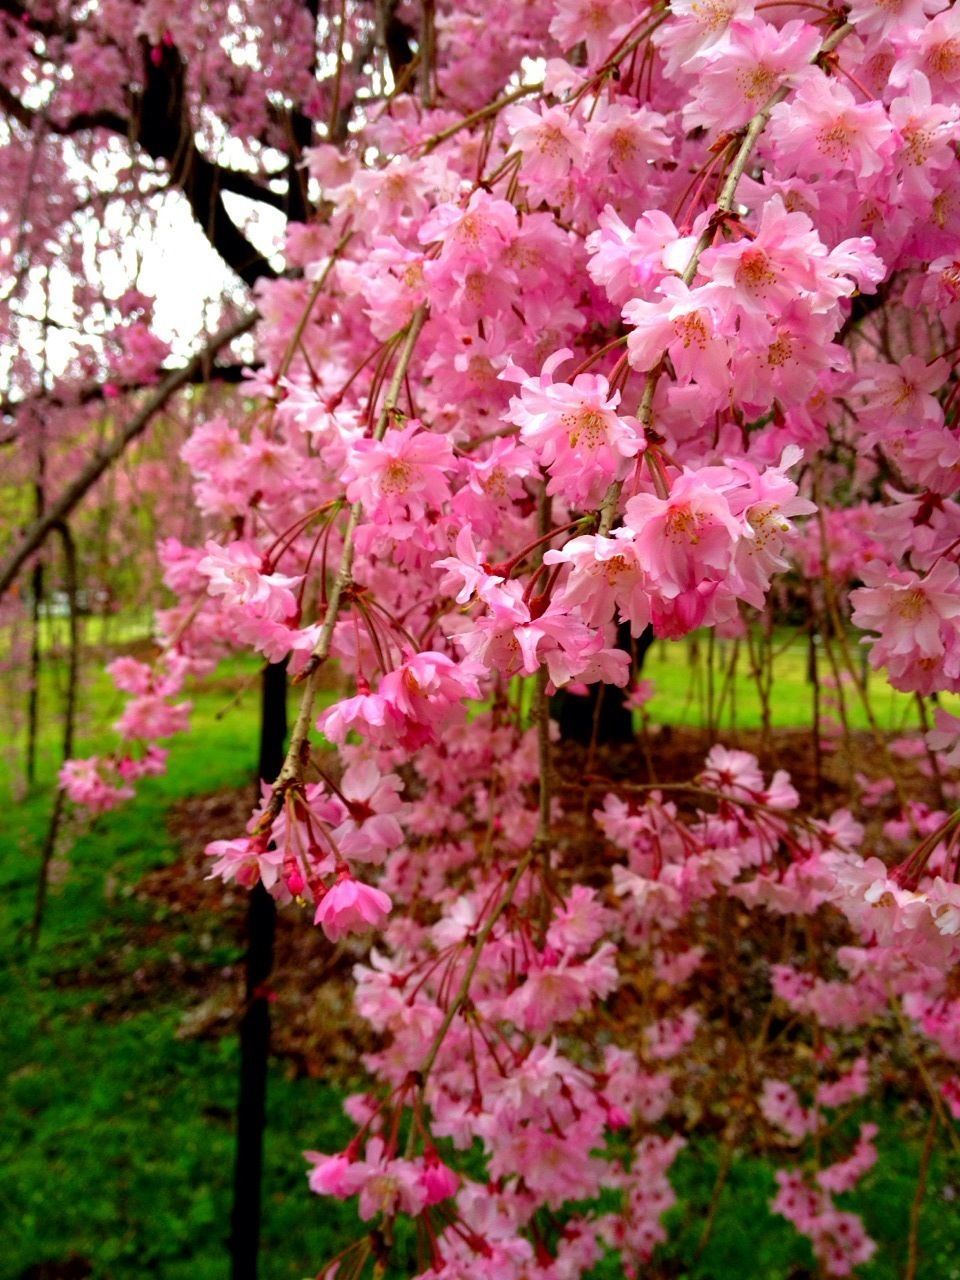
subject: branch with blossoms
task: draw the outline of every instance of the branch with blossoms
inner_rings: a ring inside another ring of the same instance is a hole
[[[729,173],[717,198],[713,214],[697,240],[688,262],[680,274],[681,283],[688,288],[695,281],[702,255],[714,244],[717,233],[732,216],[738,185],[774,108],[789,96],[790,88],[787,84],[781,86],[750,120],[732,162]],[[637,412],[639,421],[649,436],[653,421],[653,407],[657,386],[664,369],[664,363],[670,348],[665,348],[647,373]],[[623,481],[614,481],[604,498],[600,513],[599,532],[601,536],[608,534],[615,518],[623,485]],[[853,29],[847,22],[824,40],[811,61],[819,62],[827,57]]]
[[[214,335],[183,367],[167,376],[141,407],[110,442],[99,450],[67,488],[25,531],[0,567],[0,597],[10,588],[23,566],[44,542],[52,530],[64,521],[132,442],[142,435],[154,416],[160,411],[175,392],[191,382],[201,368],[232,342],[253,328],[258,314],[251,312]]]
[[[342,1152],[309,1154],[311,1188],[357,1204],[367,1234],[325,1269],[342,1277],[385,1262],[399,1217],[415,1219],[423,1277],[585,1276],[609,1253],[626,1276],[639,1274],[665,1239],[671,1166],[707,1134],[726,1133],[730,1160],[763,1147],[782,1165],[772,1208],[808,1237],[824,1275],[850,1275],[875,1250],[858,1215],[842,1206],[880,1150],[862,1108],[896,1055],[889,993],[917,1038],[943,1136],[958,1099],[958,820],[927,787],[932,752],[948,802],[956,794],[957,724],[942,706],[926,741],[912,739],[914,796],[897,806],[885,779],[866,776],[835,810],[747,752],[713,743],[701,771],[647,786],[633,756],[584,761],[548,716],[553,693],[629,683],[631,661],[616,637],[742,636],[786,601],[808,608],[852,668],[848,626],[873,634],[868,662],[897,688],[925,697],[960,692],[960,507],[955,503],[957,299],[951,179],[960,129],[947,56],[956,18],[859,4],[832,8],[562,1],[487,11],[436,6],[436,61],[425,55],[416,98],[411,74],[345,144],[309,148],[306,169],[323,194],[325,222],[289,228],[287,255],[306,275],[261,287],[262,413],[238,426],[224,418],[199,425],[182,451],[212,536],[203,547],[164,546],[168,578],[180,601],[162,621],[185,665],[239,644],[290,667],[304,691],[285,763],[242,834],[210,844],[211,875],[267,891],[357,954],[356,1005],[379,1039],[365,1063],[371,1084],[346,1104],[357,1131]],[[349,684],[318,714],[320,686],[334,660]],[[876,289],[881,305],[851,328],[859,297]],[[818,779],[830,767],[817,712]],[[581,801],[609,773],[592,815]],[[537,86],[522,76],[537,56]]]
[[[363,513],[362,502],[356,501],[350,506],[339,567],[328,594],[326,611],[317,641],[299,677],[306,684],[284,764],[274,784],[273,793],[258,829],[265,832],[279,811],[285,790],[301,785],[317,687],[317,674],[329,655],[334,630],[342,598],[351,584],[355,534]],[[395,412],[417,340],[426,318],[425,310],[421,309],[415,313],[406,330],[390,385],[385,397],[373,438],[376,442],[382,439]]]

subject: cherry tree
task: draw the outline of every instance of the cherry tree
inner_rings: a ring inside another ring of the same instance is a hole
[[[842,5],[549,0],[539,3],[213,7],[105,5],[72,20],[18,11],[4,101],[14,150],[76,191],[67,137],[112,154],[108,134],[125,135],[125,163],[163,165],[255,302],[257,367],[245,381],[246,397],[199,422],[182,445],[204,536],[164,538],[158,552],[174,604],[157,612],[158,660],[116,659],[110,671],[129,697],[114,755],[65,764],[64,793],[100,813],[164,763],[158,742],[187,729],[184,682],[238,648],[287,665],[301,697],[287,749],[247,826],[209,845],[211,875],[265,891],[334,945],[357,946],[356,1007],[378,1035],[366,1089],[346,1102],[357,1131],[343,1152],[307,1152],[312,1191],[357,1202],[359,1235],[319,1274],[351,1278],[387,1262],[400,1218],[416,1223],[416,1275],[563,1278],[587,1275],[607,1253],[636,1276],[666,1237],[671,1167],[685,1144],[720,1125],[727,1152],[761,1129],[780,1166],[772,1208],[807,1238],[823,1274],[851,1275],[876,1246],[844,1199],[877,1160],[877,1125],[848,1123],[900,1051],[917,1063],[932,1144],[960,1118],[956,773],[960,722],[941,702],[960,689],[958,413],[960,19],[939,0]],[[634,672],[617,632],[676,641],[695,633],[748,638],[777,615],[788,588],[820,637],[836,683],[861,699],[887,779],[858,774],[834,811],[744,750],[716,741],[691,777],[645,776],[625,776],[559,738],[549,702],[556,691],[630,687]],[[923,733],[891,747],[870,710],[870,682],[853,656],[858,628],[874,672],[915,699]],[[227,192],[286,211],[282,272],[225,223]],[[335,661],[346,686],[329,706],[319,697]],[[17,573],[40,545],[29,529],[12,553]],[[917,1273],[916,1223],[906,1244],[908,1275]],[[107,87],[94,71],[108,55],[118,71]]]

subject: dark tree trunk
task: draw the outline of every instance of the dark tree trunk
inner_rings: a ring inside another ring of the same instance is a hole
[[[64,578],[69,611],[69,650],[63,736],[63,762],[73,757],[79,674],[79,625],[77,600],[78,582],[76,547],[68,525],[62,521],[56,527],[62,541],[64,557]],[[36,950],[42,925],[47,898],[50,866],[55,853],[66,806],[66,792],[58,786],[55,791],[53,805],[41,854],[33,917],[30,929],[30,947]]]
[[[250,894],[247,918],[246,1003],[240,1030],[240,1079],[237,1109],[237,1135],[230,1245],[232,1280],[257,1280],[261,1220],[261,1197],[268,1060],[270,1037],[270,1011],[267,984],[273,965],[276,910],[273,898],[258,883]],[[282,765],[287,728],[286,705],[286,663],[266,666],[262,682],[262,711],[258,778],[269,781],[275,779]]]
[[[614,685],[592,684],[588,696],[576,696],[561,691],[554,697],[552,714],[559,724],[562,739],[587,744],[594,740],[596,744],[631,742],[634,737],[632,713],[624,704],[625,692]],[[618,647],[632,654],[632,676],[634,681],[641,673],[645,656],[654,639],[652,629],[648,626],[634,642],[630,635],[629,624],[620,624],[617,640]]]
[[[40,635],[43,597],[45,586],[43,561],[39,557],[34,564],[31,581],[31,645],[28,680],[27,729],[26,762],[25,769],[27,785],[31,790],[36,780],[37,740],[39,724],[39,689],[41,662]],[[37,463],[37,475],[34,485],[34,511],[37,518],[43,517],[45,507],[45,454],[41,437]],[[71,600],[71,613],[76,602]]]

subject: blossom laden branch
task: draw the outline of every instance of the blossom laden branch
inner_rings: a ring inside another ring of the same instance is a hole
[[[131,695],[121,740],[160,738],[183,718],[167,700],[192,667],[236,643],[299,674],[304,696],[283,770],[240,837],[211,843],[212,873],[309,913],[330,942],[373,930],[377,943],[354,969],[357,1008],[379,1039],[365,1061],[372,1083],[346,1104],[357,1131],[341,1153],[309,1155],[311,1189],[357,1203],[384,1266],[399,1217],[415,1220],[422,1276],[588,1275],[608,1249],[625,1271],[641,1273],[666,1235],[670,1166],[686,1139],[729,1123],[730,1044],[741,1046],[730,1160],[750,1144],[781,1162],[773,1208],[809,1238],[823,1275],[850,1275],[875,1248],[859,1219],[837,1203],[878,1157],[871,1123],[847,1143],[860,1099],[903,1063],[887,1010],[886,978],[913,1028],[944,1116],[960,1110],[956,1049],[960,1009],[947,976],[960,957],[959,828],[923,773],[933,757],[950,802],[960,725],[943,707],[902,745],[916,789],[904,809],[879,759],[868,758],[833,812],[824,708],[848,676],[827,649],[837,688],[816,688],[816,785],[714,742],[699,772],[665,751],[658,786],[632,780],[644,764],[628,743],[618,761],[551,736],[547,696],[630,680],[618,630],[668,641],[708,633],[705,720],[734,702],[738,648],[731,646],[719,704],[714,696],[715,641],[764,621],[764,643],[746,641],[765,716],[763,755],[777,741],[767,721],[777,653],[768,628],[782,607],[871,633],[869,664],[920,697],[960,691],[960,577],[955,445],[957,281],[948,208],[960,126],[949,56],[957,14],[851,4],[842,67],[830,48],[842,30],[823,8],[574,0],[486,7],[482,41],[471,11],[440,10],[440,40],[407,47],[386,92],[385,57],[362,54],[371,24],[351,0],[339,1],[311,65],[326,66],[310,106],[326,140],[302,152],[324,216],[287,228],[287,252],[308,280],[262,285],[265,412],[194,423],[183,451],[202,516],[228,545],[163,543],[160,557],[178,603],[160,617],[167,650],[155,669],[121,658],[112,674]],[[101,810],[157,761],[137,741],[108,766],[76,761],[64,784]],[[858,292],[890,288],[851,351],[841,345]],[[347,685],[317,718],[319,670],[335,653]],[[440,1140],[484,1154],[458,1172],[439,1156]],[[346,91],[375,106],[340,136]],[[314,724],[339,757],[330,769],[310,751]],[[507,101],[541,56],[545,86]],[[310,323],[317,278],[332,284],[322,323]],[[654,690],[641,681],[625,702],[641,710]],[[822,507],[823,546],[801,520]],[[591,804],[595,755],[608,776]],[[330,1265],[363,1266],[363,1246]],[[723,1213],[723,1170],[708,1215]]]
[[[24,531],[15,547],[0,566],[0,596],[9,590],[22,567],[43,544],[52,530],[62,523],[85,497],[100,478],[123,453],[131,443],[142,435],[156,415],[176,392],[191,382],[199,371],[222,349],[250,330],[258,318],[258,312],[250,312],[218,333],[180,369],[168,375],[155,390],[148,395],[143,406],[105,447],[100,448],[62,494]]]
[[[702,255],[713,243],[717,230],[733,210],[738,186],[761,135],[775,107],[789,96],[792,87],[784,83],[748,123],[716,203],[715,211],[700,236],[679,278],[685,286],[690,286],[696,277]],[[645,429],[651,429],[653,417],[653,404],[658,384],[664,370],[664,355],[646,375],[636,415]],[[598,532],[602,537],[609,533],[615,519],[623,486],[623,481],[615,481],[608,490],[599,511]],[[847,22],[826,37],[812,61],[816,62],[832,52],[854,28]]]
[[[270,800],[258,825],[258,832],[266,831],[281,809],[285,792],[302,784],[309,745],[309,736],[318,686],[318,674],[329,654],[336,622],[344,595],[351,582],[355,536],[362,514],[362,502],[356,501],[349,508],[339,566],[330,589],[320,633],[306,666],[299,677],[305,685],[284,763],[274,785]],[[382,439],[399,402],[416,343],[426,318],[426,308],[421,307],[414,314],[406,330],[389,387],[386,393],[374,433],[375,440]]]

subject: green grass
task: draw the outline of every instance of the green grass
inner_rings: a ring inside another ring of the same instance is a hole
[[[16,1063],[7,1087],[0,1151],[4,1166],[0,1185],[6,1223],[0,1268],[3,1277],[18,1277],[28,1265],[77,1255],[91,1260],[95,1277],[159,1276],[166,1280],[210,1280],[225,1276],[233,1143],[232,1120],[237,1071],[236,1038],[208,1042],[176,1040],[176,1010],[149,1010],[92,1028],[81,1007],[63,1007],[39,1025],[37,1008],[18,1017],[3,1053]],[[264,1246],[270,1275],[295,1277],[312,1273],[321,1258],[335,1251],[350,1225],[349,1215],[312,1198],[306,1188],[301,1151],[305,1145],[338,1147],[344,1133],[337,1092],[320,1084],[296,1085],[274,1069],[269,1084],[270,1110],[266,1151]]]
[[[178,797],[249,783],[254,773],[259,715],[257,682],[222,715],[236,692],[219,687],[224,676],[239,685],[257,668],[242,662],[228,665],[215,682],[194,689],[195,732],[172,745],[169,773],[141,785],[136,800],[82,830],[69,853],[66,879],[52,889],[39,950],[33,957],[16,944],[31,916],[39,846],[50,802],[45,786],[13,807],[0,858],[0,928],[6,941],[0,962],[0,1079],[7,1080],[0,1116],[0,1280],[16,1280],[30,1265],[76,1256],[90,1260],[96,1280],[132,1280],[148,1275],[165,1280],[221,1280],[226,1274],[238,1062],[236,1038],[180,1041],[175,1032],[191,998],[177,981],[174,953],[183,966],[236,964],[242,957],[218,933],[218,918],[177,924],[162,903],[145,902],[130,891],[145,873],[177,857],[166,827],[166,809]],[[264,1198],[265,1275],[288,1280],[311,1274],[353,1229],[354,1215],[308,1194],[302,1149],[337,1149],[349,1133],[336,1088],[290,1080],[279,1063],[271,1070]],[[93,674],[86,693],[102,724],[113,718],[122,703],[104,680]],[[40,783],[49,781],[57,765],[57,729],[43,722]],[[170,981],[139,1002],[135,975],[142,970],[170,973]],[[102,749],[111,739],[91,721],[80,749]],[[54,700],[54,671],[41,690],[48,711]],[[132,994],[117,1002],[117,983]]]
[[[793,1275],[807,1277],[815,1274],[811,1247],[788,1222],[768,1209],[776,1188],[771,1164],[759,1157],[740,1155],[733,1161],[717,1201],[715,1216],[704,1244],[704,1231],[721,1162],[717,1142],[708,1138],[681,1151],[670,1175],[679,1201],[665,1218],[671,1234],[660,1255],[676,1264],[676,1275],[687,1280],[723,1280],[748,1276],[753,1280],[782,1280]],[[860,1280],[900,1280],[906,1261],[910,1211],[916,1187],[925,1121],[914,1122],[908,1132],[898,1131],[897,1112],[890,1106],[872,1110],[869,1117],[879,1123],[878,1162],[852,1193],[837,1198],[839,1206],[859,1213],[878,1248],[871,1262],[857,1269]],[[953,1199],[960,1176],[960,1159],[943,1151],[944,1142],[931,1161],[927,1190],[920,1217],[918,1280],[956,1280],[960,1275],[960,1228],[954,1215]],[[850,1125],[849,1147],[855,1142],[855,1133]]]
[[[652,723],[694,727],[711,726],[718,731],[762,728],[764,704],[751,674],[750,658],[746,641],[710,640],[701,633],[681,641],[656,641],[646,656],[641,677],[654,681],[654,695],[645,708]],[[808,644],[785,631],[774,636],[769,715],[772,728],[794,728],[812,725],[814,714],[814,687],[809,678]],[[868,669],[864,663],[865,651],[852,636],[848,647],[860,678],[866,678],[867,696],[876,724],[884,733],[906,733],[917,729],[919,717],[915,696],[890,688],[882,674]],[[851,730],[867,730],[871,725],[861,692],[852,678],[844,672],[841,686],[846,718]],[[818,650],[821,718],[831,720],[839,731],[842,723],[835,692],[830,686],[832,673],[821,645]],[[960,710],[960,697],[941,697],[941,704],[956,713]]]

